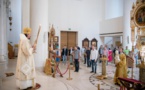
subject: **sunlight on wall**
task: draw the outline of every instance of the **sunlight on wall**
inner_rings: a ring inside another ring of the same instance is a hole
[[[105,19],[109,19],[123,16],[123,0],[105,0]]]

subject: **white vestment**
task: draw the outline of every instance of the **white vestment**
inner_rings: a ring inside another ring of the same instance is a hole
[[[115,58],[115,64],[117,65],[120,61],[119,53],[116,49],[115,55],[116,53],[114,60]]]
[[[30,43],[30,40],[28,39],[27,38],[24,34],[21,34],[20,37],[20,41],[19,45],[18,56],[16,70],[16,80],[17,78],[16,83],[16,85],[21,89],[27,89],[29,87],[35,87],[35,67],[33,53],[33,49]]]

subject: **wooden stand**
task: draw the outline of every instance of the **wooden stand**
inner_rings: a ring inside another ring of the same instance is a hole
[[[98,90],[100,90],[100,84],[98,84]]]
[[[145,65],[143,61],[142,61],[140,65],[139,63],[139,79],[140,81],[145,83]]]
[[[106,61],[109,59],[105,57],[103,57],[102,59],[101,57],[102,63],[102,75],[97,76],[96,78],[101,80],[106,79],[107,79],[106,70]]]
[[[102,80],[105,79],[107,79],[107,75],[100,75],[95,78]]]
[[[51,69],[52,65],[51,62],[51,58],[47,59],[46,60],[46,61],[44,69],[45,74],[50,75],[52,75],[52,70]]]
[[[130,55],[132,56],[127,56],[126,54],[127,66],[128,68],[132,68],[131,71],[131,78],[133,79],[134,68],[133,70],[134,66],[134,59],[132,58],[133,54]]]
[[[72,80],[70,70],[70,62],[69,65],[69,78],[68,76],[67,80]]]

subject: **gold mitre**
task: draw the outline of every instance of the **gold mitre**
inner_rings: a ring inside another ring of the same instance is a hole
[[[23,33],[26,34],[30,34],[31,32],[31,28],[26,27],[26,28],[23,29]]]

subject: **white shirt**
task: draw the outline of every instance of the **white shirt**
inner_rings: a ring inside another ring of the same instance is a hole
[[[91,60],[97,60],[98,55],[98,51],[95,49],[93,50],[91,50],[90,59]]]
[[[70,48],[70,54],[74,53],[73,52],[72,48],[71,50]]]
[[[81,50],[81,54],[84,54],[85,50],[85,48],[82,48]]]

